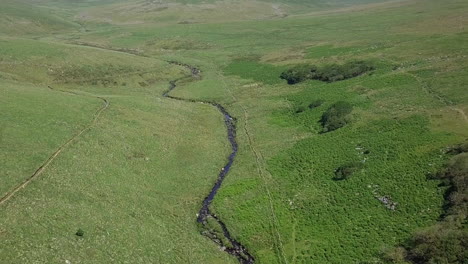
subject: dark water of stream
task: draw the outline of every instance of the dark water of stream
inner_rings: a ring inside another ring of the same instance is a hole
[[[169,89],[163,93],[164,97],[176,100],[188,102],[209,104],[216,108],[224,117],[224,122],[227,129],[227,137],[231,147],[231,154],[228,156],[226,165],[220,170],[217,180],[209,193],[203,201],[202,206],[198,213],[197,222],[201,224],[202,228],[201,234],[209,238],[221,247],[224,251],[237,258],[241,264],[252,264],[256,261],[244,246],[233,238],[224,222],[221,221],[218,216],[210,211],[210,206],[218,191],[221,186],[223,181],[230,170],[238,151],[238,144],[236,140],[236,131],[235,120],[222,105],[214,102],[193,100],[172,96],[168,94],[176,88],[178,80],[169,81]],[[172,61],[168,63],[179,65],[190,70],[192,75],[191,78],[196,79],[201,79],[201,71],[197,68],[190,65]],[[209,220],[214,221],[221,228],[222,233],[215,231],[209,222]]]

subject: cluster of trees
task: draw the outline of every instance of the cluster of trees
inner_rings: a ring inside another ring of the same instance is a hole
[[[333,82],[353,78],[375,69],[375,68],[371,63],[363,61],[351,61],[344,64],[331,64],[320,67],[304,64],[298,65],[281,73],[280,78],[286,80],[288,84],[294,84],[299,83],[306,80],[318,80],[326,82]]]
[[[349,114],[353,111],[353,107],[350,103],[343,101],[338,101],[327,109],[322,116],[320,122],[323,128],[323,133],[333,131],[346,125],[349,121]]]
[[[455,148],[462,152],[453,157],[448,163],[445,169],[438,173],[436,177],[442,180],[444,184],[448,186],[446,194],[445,213],[442,220],[436,224],[426,229],[414,234],[405,245],[392,250],[388,252],[385,257],[389,262],[396,263],[440,263],[463,264],[468,260],[468,233],[467,226],[468,204],[468,144],[464,144],[466,145]]]

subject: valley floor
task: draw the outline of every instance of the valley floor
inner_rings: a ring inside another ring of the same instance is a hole
[[[312,5],[300,1],[272,4],[265,2],[227,1],[210,3],[158,3],[150,1],[86,1],[57,3],[49,0],[38,0],[33,11],[25,0],[0,2],[0,98],[0,253],[1,263],[239,263],[225,251],[238,242],[260,263],[385,263],[384,253],[406,243],[413,233],[436,223],[443,212],[445,187],[430,177],[440,171],[449,158],[448,148],[468,139],[468,45],[468,3],[459,0],[377,1],[359,1],[347,7]],[[333,82],[325,82],[313,77],[290,86],[280,78],[282,73],[299,65],[315,66],[323,72],[356,61],[368,63],[374,69],[355,77]],[[322,126],[324,113],[340,104],[352,108],[339,129],[326,132]],[[207,225],[197,222],[204,199],[225,169],[228,173],[211,204]],[[226,126],[235,125],[237,149],[234,163],[225,167],[234,146],[226,137]],[[345,167],[354,170],[343,180],[337,176]],[[230,115],[225,116],[209,103],[221,104]],[[176,82],[178,87],[170,92],[170,97],[185,99],[171,101],[166,92]],[[233,240],[229,241],[222,235],[224,223]]]

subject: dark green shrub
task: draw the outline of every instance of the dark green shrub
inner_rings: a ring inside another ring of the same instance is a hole
[[[84,236],[84,232],[80,227],[75,234],[76,235],[80,237]]]
[[[308,109],[312,109],[321,106],[323,102],[323,100],[315,100],[307,106],[301,105],[296,108],[295,112],[296,114],[304,112]]]
[[[305,111],[307,109],[303,106],[301,106],[296,109],[296,113],[301,113]]]
[[[447,152],[447,153],[452,154],[459,154],[461,153],[468,152],[468,143],[464,143],[451,147]]]
[[[362,61],[352,61],[344,64],[343,65],[333,64],[325,66],[318,71],[316,73],[312,78],[318,80],[326,82],[333,82],[353,78],[363,74],[372,70],[374,70],[374,68],[370,63]]]
[[[466,215],[468,212],[468,151],[457,155],[452,158],[448,163],[446,168],[440,172],[437,176],[444,181],[445,185],[449,186],[449,187],[445,195],[445,206],[447,215],[456,215],[461,214]]]
[[[467,249],[468,245],[468,234],[467,230],[454,228],[446,222],[435,225],[413,235],[409,242],[406,259],[412,263],[445,263],[464,264],[464,261],[468,259],[468,253]]]
[[[352,162],[341,166],[335,170],[335,177],[332,179],[337,180],[343,180],[348,179],[351,175],[360,170],[363,168],[363,163],[359,162]]]
[[[304,65],[299,65],[292,68],[281,73],[280,78],[286,80],[288,84],[292,85],[306,80],[311,78],[312,74],[312,72],[316,71],[316,68],[314,66]]]
[[[325,102],[322,100],[316,100],[312,102],[311,102],[308,107],[310,108],[308,109],[312,109],[320,106]]]
[[[343,101],[339,101],[332,105],[328,109],[322,116],[320,122],[323,128],[323,132],[328,132],[333,131],[346,125],[349,121],[348,115],[352,112],[353,107],[350,103]]]
[[[315,66],[303,65],[299,65],[292,68],[283,72],[280,76],[281,79],[287,80],[288,84],[295,84],[309,79],[318,80],[326,82],[333,82],[353,78],[375,69],[371,63],[363,61],[352,61],[341,65],[337,64],[330,64],[319,68]]]

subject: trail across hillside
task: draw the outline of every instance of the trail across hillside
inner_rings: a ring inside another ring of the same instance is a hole
[[[464,111],[464,110],[455,106],[454,102],[448,99],[437,93],[432,89],[431,89],[427,83],[423,81],[420,77],[415,74],[407,72],[406,73],[406,74],[414,78],[421,86],[424,91],[441,102],[442,103],[449,107],[451,110],[456,112],[461,115],[462,119],[466,122],[468,123],[468,116]]]
[[[93,121],[87,126],[81,130],[58,148],[33,174],[21,183],[8,192],[7,194],[0,198],[0,206],[11,198],[19,191],[28,185],[32,181],[43,173],[43,172],[57,157],[65,148],[73,142],[84,133],[92,128],[96,123],[103,111],[107,109],[109,105],[109,101],[103,97],[87,95],[82,95],[86,96],[96,98],[102,101],[103,103],[102,107],[99,108],[94,115]],[[54,91],[58,91],[74,95],[82,96],[80,94],[74,92],[61,90],[57,90],[48,85],[48,88]]]
[[[224,251],[237,258],[241,264],[252,264],[256,261],[244,246],[233,238],[224,222],[222,222],[218,216],[210,211],[210,206],[213,199],[214,199],[226,176],[228,174],[238,152],[238,145],[236,139],[236,131],[235,120],[222,105],[213,102],[189,99],[182,98],[169,95],[169,93],[177,87],[176,82],[182,79],[178,79],[176,80],[170,81],[168,90],[162,94],[164,97],[181,101],[197,103],[209,104],[215,107],[223,115],[225,124],[227,129],[227,136],[230,143],[232,151],[225,166],[220,171],[216,181],[210,192],[203,201],[202,206],[198,213],[197,222],[201,224],[203,229],[202,234],[209,238],[221,247]],[[190,65],[172,61],[168,62],[174,64],[190,69],[193,78],[200,79],[201,77],[199,69]],[[213,221],[221,228],[222,232],[217,232],[212,228]]]

